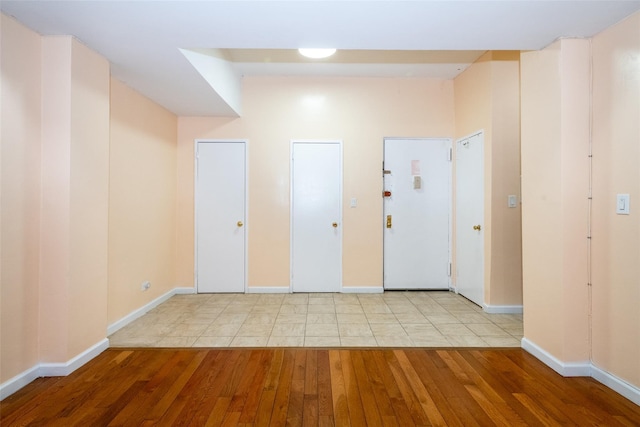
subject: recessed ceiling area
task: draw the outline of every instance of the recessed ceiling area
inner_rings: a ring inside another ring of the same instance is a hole
[[[424,77],[452,79],[479,58],[486,51],[470,50],[443,51],[411,50],[337,50],[335,54],[327,58],[319,59],[306,58],[295,49],[192,49],[198,52],[227,60],[240,76],[263,76],[267,75],[300,76],[322,75],[328,76],[381,77]]]
[[[238,116],[240,112],[239,90],[243,76],[274,75],[384,77],[422,77],[453,78],[487,50],[538,50],[561,37],[590,37],[640,9],[640,0],[515,0],[511,1],[419,0],[406,1],[392,0],[308,0],[286,1],[263,0],[199,1],[116,1],[2,0],[0,10],[43,35],[72,35],[110,61],[112,75],[177,115],[186,116]],[[334,46],[339,52],[325,60],[303,59],[296,50],[301,47],[321,47]]]

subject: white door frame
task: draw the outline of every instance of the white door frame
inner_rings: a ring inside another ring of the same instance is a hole
[[[198,294],[198,264],[198,202],[197,197],[198,191],[197,187],[198,167],[198,143],[241,143],[245,144],[245,187],[244,191],[245,195],[244,208],[244,226],[245,230],[244,235],[244,292],[247,293],[248,287],[248,246],[249,224],[248,215],[249,193],[249,169],[248,167],[249,139],[196,139],[194,142],[194,289]]]
[[[482,215],[483,217],[481,226],[483,227],[482,266],[482,272],[481,276],[482,284],[482,297],[483,303],[479,305],[484,309],[485,300],[484,299],[486,287],[485,278],[485,272],[486,268],[485,263],[486,257],[484,244],[485,242],[484,231],[486,231],[485,222],[485,205],[484,200],[486,199],[485,188],[485,149],[484,138],[485,132],[483,128],[479,130],[471,133],[455,140],[456,152],[456,163],[457,161],[457,144],[461,141],[480,135],[482,137],[481,141],[482,145],[482,156],[481,171],[483,182],[483,196]],[[454,289],[455,293],[459,295],[459,290],[457,278],[458,274],[457,275],[458,270],[457,255],[458,248],[456,248],[456,256],[455,275],[456,279]],[[457,244],[458,236],[458,230],[457,217],[456,220],[456,234],[455,239]],[[457,177],[456,179],[456,198],[457,196]],[[456,213],[458,207],[456,202]],[[457,164],[456,166],[456,176],[457,174]]]
[[[339,288],[340,293],[343,289],[343,210],[343,144],[342,140],[327,140],[293,139],[290,142],[290,222],[290,271],[289,292],[293,294],[293,203],[293,176],[294,160],[293,156],[294,144],[302,143],[323,144],[338,144],[340,161],[339,170],[339,215],[338,221],[339,247],[339,275],[340,279]]]
[[[452,251],[453,247],[453,168],[453,139],[445,137],[440,138],[434,137],[426,138],[415,137],[411,138],[399,137],[383,137],[382,154],[383,161],[382,182],[382,191],[384,191],[384,171],[385,167],[384,163],[385,147],[385,141],[390,140],[446,140],[450,142],[449,166],[449,170],[448,213],[448,221],[449,225],[448,236],[448,259],[449,263],[448,278],[448,286],[449,290],[453,290],[453,284],[452,280],[453,276],[453,255]],[[382,211],[383,243],[382,249],[383,253],[383,290],[384,288],[384,233],[386,221],[385,214],[385,199],[383,195]]]

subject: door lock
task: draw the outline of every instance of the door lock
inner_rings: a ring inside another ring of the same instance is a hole
[[[238,221],[237,224],[238,227],[242,227],[244,225],[242,221]]]
[[[333,222],[332,225],[333,228],[337,228],[338,227],[338,223],[337,222]]]
[[[388,229],[392,228],[392,215],[387,215],[386,220],[386,228],[388,228]]]

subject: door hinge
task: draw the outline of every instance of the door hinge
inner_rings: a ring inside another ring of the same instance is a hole
[[[448,266],[448,276],[451,277],[452,273],[452,263],[449,263]]]
[[[452,148],[450,148],[449,151],[449,161],[452,162]]]

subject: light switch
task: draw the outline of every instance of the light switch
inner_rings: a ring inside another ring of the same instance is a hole
[[[509,195],[508,198],[508,207],[511,208],[516,208],[517,206],[517,196],[515,195]]]
[[[357,207],[357,198],[353,197],[350,202],[350,207],[353,208]]]
[[[616,205],[616,214],[622,214],[629,215],[629,194],[617,194]]]

